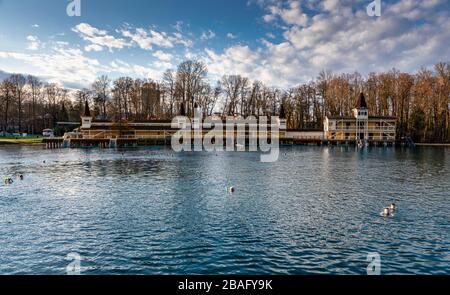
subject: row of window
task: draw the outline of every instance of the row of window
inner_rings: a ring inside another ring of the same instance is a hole
[[[368,116],[368,111],[366,110],[359,110],[358,112],[358,116]]]

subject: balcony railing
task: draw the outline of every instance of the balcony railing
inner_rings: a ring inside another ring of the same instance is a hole
[[[301,135],[298,135],[294,136],[290,139],[305,140],[322,140],[325,138],[322,136],[318,136],[320,135],[314,136],[310,136],[304,135],[306,136]]]
[[[389,127],[385,126],[387,127],[370,127],[366,129],[363,127],[357,129],[356,127],[337,127],[334,129],[330,129],[330,131],[338,131],[352,132],[363,131],[368,130],[366,131],[370,133],[375,132],[394,132],[396,131],[396,127]]]

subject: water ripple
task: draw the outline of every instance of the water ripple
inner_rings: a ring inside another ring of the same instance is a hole
[[[13,176],[23,172],[26,179],[9,186],[0,186],[0,274],[63,274],[67,265],[66,255],[74,251],[82,256],[82,273],[90,274],[366,274],[367,253],[376,252],[382,256],[382,274],[450,274],[450,225],[448,214],[450,207],[450,149],[371,149],[359,152],[347,147],[294,147],[284,149],[277,163],[260,163],[256,153],[176,154],[165,148],[124,150],[45,150],[30,147],[18,148],[1,147],[0,152],[0,176]],[[379,211],[393,200],[401,207],[394,218],[386,219],[379,216]],[[227,193],[229,185],[238,189],[233,196]]]

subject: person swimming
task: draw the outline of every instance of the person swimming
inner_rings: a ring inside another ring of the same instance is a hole
[[[390,211],[396,211],[397,209],[397,207],[395,203],[391,203],[393,204],[390,204],[389,209],[390,207]]]
[[[9,185],[13,184],[13,179],[9,177],[6,177],[4,181],[5,185]]]
[[[389,207],[385,207],[387,208],[384,208],[383,212],[380,213],[381,216],[385,217],[389,217],[393,216]]]
[[[229,189],[229,193],[231,194],[235,193],[235,188],[234,187],[230,187]]]

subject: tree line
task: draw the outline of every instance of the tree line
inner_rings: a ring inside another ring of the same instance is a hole
[[[45,83],[36,77],[14,74],[0,82],[0,132],[39,134],[46,128],[55,128],[58,122],[78,122],[87,100],[97,120],[130,121],[139,121],[161,119],[171,119],[178,114],[193,116],[195,106],[201,107],[205,115],[232,116],[269,116],[282,114],[287,120],[287,127],[291,129],[322,129],[324,116],[349,116],[361,91],[365,94],[371,116],[397,116],[398,137],[410,136],[418,142],[450,142],[450,63],[438,63],[431,69],[422,68],[415,74],[401,72],[395,69],[381,73],[372,73],[365,77],[356,72],[351,74],[335,74],[328,71],[322,71],[315,80],[289,89],[270,87],[259,81],[252,81],[248,78],[240,75],[225,75],[212,86],[209,81],[207,67],[203,62],[189,60],[181,63],[176,70],[166,70],[161,81],[123,77],[112,80],[106,76],[98,77],[89,88],[72,91],[51,83]]]

